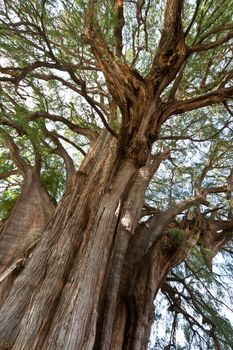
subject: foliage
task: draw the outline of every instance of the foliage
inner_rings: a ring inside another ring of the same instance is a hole
[[[205,350],[212,348],[227,349],[231,350],[233,342],[231,321],[233,316],[233,310],[231,306],[232,294],[230,287],[232,283],[232,259],[224,253],[216,257],[213,264],[213,272],[210,272],[206,266],[199,248],[195,248],[193,252],[185,262],[172,270],[171,274],[167,277],[165,285],[162,289],[155,311],[155,317],[157,332],[155,328],[152,333],[151,343],[149,348],[154,350],[163,348],[166,349],[178,348],[187,349],[201,349]],[[152,335],[161,330],[164,325],[167,336],[167,340],[154,340]],[[163,308],[169,311],[168,315],[161,311],[161,303]]]
[[[6,219],[9,215],[14,206],[17,199],[20,193],[20,191],[17,187],[16,189],[10,189],[6,190],[1,194],[0,211],[0,219]]]
[[[55,202],[59,200],[61,196],[64,189],[65,183],[65,177],[63,164],[59,157],[55,156],[53,157],[44,157],[44,161],[43,166],[41,173],[41,179],[43,184],[47,190],[48,192]]]
[[[178,245],[181,245],[185,243],[184,233],[182,229],[175,228],[173,229],[169,229],[169,232],[168,230],[169,235],[174,243]]]

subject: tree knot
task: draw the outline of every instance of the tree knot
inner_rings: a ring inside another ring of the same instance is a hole
[[[147,142],[139,140],[136,140],[128,147],[127,152],[128,156],[134,161],[137,166],[141,167],[145,165],[147,161],[148,157],[150,153],[150,148]]]

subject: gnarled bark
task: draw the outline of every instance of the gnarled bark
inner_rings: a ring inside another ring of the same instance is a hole
[[[160,249],[167,237],[162,234],[163,227],[172,217],[196,201],[200,201],[202,197],[179,204],[148,224],[142,224],[137,228],[144,202],[144,196],[148,183],[162,160],[169,156],[169,152],[148,157],[146,164],[141,167],[131,159],[121,154],[117,147],[115,138],[104,131],[89,152],[76,176],[67,188],[54,216],[22,274],[17,279],[0,313],[0,348],[25,349],[114,349],[115,338],[119,338],[118,349],[144,349],[148,340],[152,305],[155,294],[169,270],[184,256],[178,253],[180,248],[171,243],[168,250]],[[120,332],[116,332],[120,327]],[[143,269],[144,264],[147,268]]]
[[[96,340],[96,328],[98,316],[100,295],[105,289],[109,297],[113,296],[113,309],[115,309],[114,295],[117,295],[120,283],[119,277],[129,239],[134,232],[140,215],[145,191],[151,177],[167,153],[148,159],[148,163],[139,172],[139,168],[130,158],[122,157],[120,153],[115,159],[113,155],[116,151],[116,140],[105,131],[90,151],[76,177],[67,189],[53,217],[31,259],[21,275],[17,279],[1,311],[0,342],[2,348],[12,347],[14,349],[92,349]],[[113,324],[112,314],[108,313],[104,321],[106,325]],[[108,270],[110,279],[108,285],[104,288]],[[116,268],[116,284],[115,282],[112,268]],[[29,276],[34,276],[29,285],[28,280]],[[109,261],[111,268],[107,270]]]
[[[44,229],[51,218],[55,208],[55,206],[45,189],[42,185],[40,179],[37,169],[28,167],[24,175],[24,178],[21,193],[9,217],[5,222],[0,237],[0,305],[3,304],[10,290],[12,284],[15,278],[24,265],[31,252],[37,243],[41,238]]]

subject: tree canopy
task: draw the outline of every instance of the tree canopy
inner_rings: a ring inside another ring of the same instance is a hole
[[[29,169],[37,169],[42,185],[54,204],[59,206],[62,196],[85,160],[89,151],[105,131],[116,143],[116,149],[134,162],[141,169],[148,164],[148,155],[160,157],[145,192],[142,205],[135,229],[143,227],[146,235],[153,226],[153,233],[150,239],[152,245],[163,235],[161,249],[179,249],[171,271],[163,282],[161,288],[161,303],[167,311],[165,316],[158,305],[155,314],[155,322],[160,333],[159,318],[167,330],[162,339],[151,340],[150,349],[229,349],[233,348],[232,325],[228,317],[232,314],[231,304],[233,296],[230,286],[232,280],[233,192],[233,49],[233,0],[140,0],[136,1],[124,0],[65,0],[0,0],[0,195],[0,230],[11,215],[16,202],[19,197]],[[178,328],[183,330],[184,341],[179,342],[176,338]],[[156,228],[162,228],[158,235]]]

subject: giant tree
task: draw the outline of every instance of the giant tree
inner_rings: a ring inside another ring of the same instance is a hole
[[[64,160],[68,176],[63,195],[39,242],[25,261],[24,265],[7,294],[0,312],[0,348],[5,349],[146,349],[148,341],[153,314],[153,301],[160,287],[169,295],[169,287],[164,281],[173,267],[181,263],[198,246],[210,270],[213,255],[231,241],[233,224],[231,210],[223,202],[231,203],[232,182],[231,111],[230,99],[233,95],[232,78],[232,1],[196,0],[138,1],[108,0],[70,1],[48,0],[12,1],[2,0],[0,11],[1,21],[0,34],[1,52],[0,79],[3,102],[1,106],[2,133],[9,145],[19,129],[31,140],[35,155],[35,166],[40,163],[41,146],[51,149],[51,141]],[[76,172],[70,156],[61,142],[68,142],[81,151],[83,159]],[[31,127],[41,130],[35,138],[29,136]],[[18,167],[24,173],[25,163],[20,157]],[[9,132],[9,122],[15,131]],[[218,341],[213,337],[217,349]],[[15,154],[20,155],[16,146]]]

